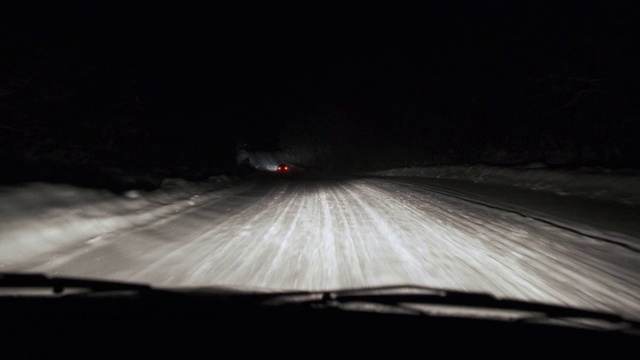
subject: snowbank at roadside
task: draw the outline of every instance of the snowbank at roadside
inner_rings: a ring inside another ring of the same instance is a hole
[[[220,196],[219,191],[230,186],[234,180],[223,175],[212,177],[205,181],[195,182],[178,179],[165,179],[160,188],[152,191],[132,190],[128,191],[121,196],[107,190],[83,188],[64,184],[32,183],[0,188],[0,272],[3,265],[9,265],[14,257],[22,259],[81,241],[89,240],[98,235],[143,224],[197,205],[211,198]]]
[[[512,167],[499,167],[484,165],[471,165],[467,166],[459,165],[400,168],[391,169],[369,173],[370,175],[393,176],[410,176],[447,179],[467,180],[479,183],[497,184],[520,187],[538,191],[547,191],[562,195],[586,197],[618,202],[633,205],[640,205],[640,172],[628,170],[615,171],[597,168],[561,169],[549,168],[542,164],[531,164],[526,166]]]

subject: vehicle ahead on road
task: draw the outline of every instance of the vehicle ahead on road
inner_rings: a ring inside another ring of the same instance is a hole
[[[147,285],[74,278],[58,278],[35,274],[0,274],[0,311],[2,315],[2,335],[3,353],[14,350],[19,356],[57,352],[108,355],[182,356],[207,354],[276,355],[381,355],[388,350],[395,355],[439,351],[477,355],[478,351],[489,350],[493,356],[539,353],[556,356],[559,351],[598,354],[599,350],[611,357],[617,353],[635,354],[640,343],[640,324],[612,314],[553,305],[496,298],[487,294],[452,291],[415,286],[389,286],[329,291],[285,291],[247,290],[220,287],[200,288],[155,288]]]
[[[276,173],[279,177],[288,178],[299,178],[303,176],[304,172],[304,168],[291,164],[283,163],[278,165],[276,169]]]

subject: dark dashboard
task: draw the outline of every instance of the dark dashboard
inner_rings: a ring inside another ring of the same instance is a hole
[[[78,283],[72,288],[53,287],[58,293],[33,288],[21,289],[21,294],[6,295],[6,288],[0,288],[0,311],[2,348],[20,355],[45,355],[53,353],[117,356],[140,355],[148,356],[225,355],[243,356],[292,355],[296,356],[343,354],[370,356],[385,354],[408,354],[414,351],[441,351],[451,354],[475,354],[486,351],[499,356],[519,354],[532,351],[550,354],[560,351],[609,355],[637,351],[640,338],[638,324],[603,314],[579,310],[560,312],[562,308],[542,305],[519,309],[535,315],[526,318],[498,319],[485,316],[456,315],[421,311],[406,304],[414,303],[461,306],[470,302],[497,309],[490,297],[474,295],[468,298],[455,293],[446,301],[447,296],[437,293],[385,293],[381,295],[301,292],[283,293],[256,293],[250,294],[222,289],[162,290],[140,287],[89,289],[77,288]],[[505,302],[504,307],[513,310],[515,302]],[[566,320],[591,317],[590,322]],[[540,316],[543,309],[551,316]]]

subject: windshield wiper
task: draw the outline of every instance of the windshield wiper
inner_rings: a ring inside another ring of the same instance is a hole
[[[599,329],[630,331],[636,335],[640,335],[640,323],[623,317],[617,314],[564,306],[519,300],[499,298],[486,293],[480,293],[444,290],[416,285],[395,285],[356,289],[318,292],[315,296],[301,297],[297,296],[293,301],[313,306],[352,310],[351,304],[375,304],[400,309],[413,314],[424,315],[431,315],[439,311],[432,312],[412,305],[468,309],[489,310],[521,313],[511,321],[516,322],[548,322],[548,320],[565,320],[570,323],[574,320],[587,320]],[[582,323],[576,321],[578,325],[589,326]],[[279,300],[286,302],[286,297]],[[608,326],[601,326],[603,321]]]
[[[96,280],[88,280],[75,278],[55,277],[50,277],[40,274],[26,274],[0,273],[0,291],[4,289],[45,289],[50,288],[54,294],[61,294],[67,289],[85,289],[94,292],[117,291],[124,291],[147,292],[155,291],[148,285],[110,281]]]
[[[180,294],[191,298],[196,297],[202,300],[233,300],[233,304],[270,307],[309,306],[315,308],[325,308],[352,311],[369,311],[362,304],[374,305],[407,314],[433,316],[443,314],[438,307],[450,309],[509,312],[516,312],[520,314],[509,320],[515,322],[537,322],[544,323],[550,320],[559,320],[567,325],[574,322],[580,326],[590,326],[601,330],[620,331],[640,336],[640,322],[627,319],[617,314],[528,301],[498,298],[490,294],[447,290],[416,285],[399,285],[327,291],[257,292],[231,290],[217,287],[200,289],[155,289],[148,285],[122,282],[59,277],[50,277],[40,274],[28,274],[0,273],[0,296],[4,289],[51,289],[54,294],[61,294],[66,290],[86,290],[82,293],[95,294],[114,292],[124,292],[137,294],[156,295]],[[579,322],[587,319],[587,324]]]

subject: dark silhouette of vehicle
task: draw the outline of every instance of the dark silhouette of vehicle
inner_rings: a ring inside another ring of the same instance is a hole
[[[304,173],[304,169],[301,167],[296,165],[284,163],[283,164],[279,164],[276,169],[276,175],[277,173],[280,177],[289,178],[300,178],[302,177]]]

